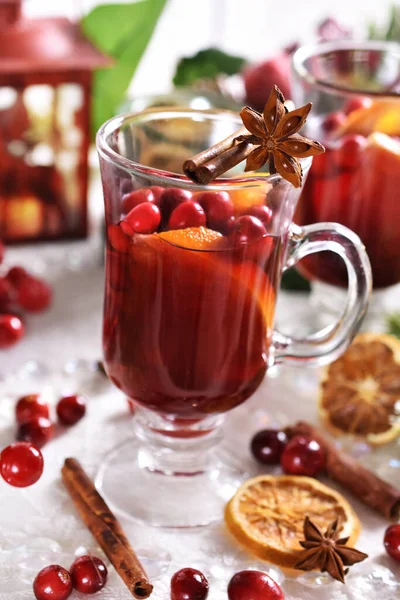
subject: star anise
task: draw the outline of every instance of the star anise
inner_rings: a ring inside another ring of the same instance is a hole
[[[305,549],[294,568],[305,571],[310,571],[316,569],[322,572],[328,572],[331,577],[343,583],[348,570],[343,567],[348,567],[362,561],[368,557],[368,555],[353,548],[346,546],[349,537],[339,539],[340,533],[340,520],[338,519],[331,523],[324,535],[319,529],[307,516],[304,523],[304,531],[305,541],[300,542],[301,546]]]
[[[269,160],[269,173],[278,173],[296,187],[300,187],[302,183],[302,169],[298,158],[313,156],[323,153],[325,149],[320,143],[302,136],[297,133],[303,126],[312,107],[310,103],[289,113],[284,104],[285,99],[278,87],[274,86],[270,94],[262,114],[249,107],[244,107],[240,113],[244,126],[251,134],[238,136],[237,141],[244,141],[257,146],[247,157],[245,171],[258,170]]]

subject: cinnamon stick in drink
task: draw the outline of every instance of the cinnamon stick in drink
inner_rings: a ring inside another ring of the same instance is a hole
[[[121,526],[116,518],[76,459],[72,458],[67,458],[62,469],[62,478],[65,486],[75,505],[80,516],[134,597],[138,599],[147,599],[151,594],[153,589],[139,560],[129,542]]]
[[[366,505],[380,513],[388,519],[395,521],[400,518],[400,490],[396,488],[380,478],[361,464],[357,459],[337,449],[333,443],[325,438],[320,432],[309,423],[300,421],[286,430],[290,438],[299,435],[303,435],[315,439],[326,452],[326,465],[325,469],[328,477],[340,484]]]

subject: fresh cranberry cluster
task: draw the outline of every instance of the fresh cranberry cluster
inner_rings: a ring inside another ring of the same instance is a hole
[[[132,191],[124,195],[122,199],[122,211],[124,216],[118,226],[110,225],[108,231],[110,242],[114,249],[124,251],[127,242],[121,234],[121,229],[124,235],[131,237],[136,233],[141,234],[150,234],[160,231],[202,227],[207,227],[228,236],[234,246],[254,241],[266,235],[268,226],[272,217],[272,210],[265,205],[249,207],[246,214],[236,217],[233,203],[227,191],[193,193],[190,191],[177,188],[170,188],[164,189],[157,186]]]
[[[19,266],[13,266],[4,276],[0,276],[0,349],[4,349],[12,346],[20,340],[24,334],[25,329],[23,320],[21,316],[21,312],[36,313],[41,312],[47,309],[51,303],[52,299],[52,290],[48,283],[37,277],[30,274],[23,268]],[[0,265],[2,262],[5,250],[3,243],[0,240]]]
[[[41,570],[36,577],[33,584],[34,595],[37,600],[66,600],[71,594],[74,589],[79,592],[85,594],[93,594],[101,590],[106,585],[108,573],[104,562],[95,556],[85,555],[76,559],[72,564],[69,571],[58,565],[51,565]]]

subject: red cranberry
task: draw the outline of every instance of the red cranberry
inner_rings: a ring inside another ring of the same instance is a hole
[[[388,527],[385,532],[384,541],[385,550],[391,557],[400,562],[400,524],[396,524]]]
[[[296,436],[288,442],[281,456],[281,467],[286,474],[295,475],[300,475],[314,477],[322,471],[325,466],[325,453],[323,449],[317,441],[311,438],[304,436]]]
[[[73,587],[79,592],[87,594],[93,594],[101,590],[105,586],[107,579],[107,569],[104,563],[96,557],[86,555],[78,558],[74,561],[70,568],[70,573],[72,581]]]
[[[359,165],[362,151],[366,145],[366,140],[363,136],[356,134],[348,134],[341,138],[341,143],[334,153],[334,159],[342,169],[355,169]]]
[[[24,333],[25,329],[23,324],[20,318],[14,315],[10,314],[0,314],[0,349],[4,349],[12,346],[20,340]]]
[[[228,193],[223,191],[219,192],[203,192],[196,197],[197,202],[202,206],[206,213],[208,227],[226,234],[226,228],[231,221],[234,214],[234,207]]]
[[[248,214],[257,218],[263,223],[266,228],[269,225],[272,219],[273,215],[272,209],[265,205],[261,205],[257,206],[253,206],[248,210]]]
[[[30,443],[26,442],[16,442],[3,449],[0,455],[0,474],[7,483],[15,487],[27,487],[32,485],[38,481],[42,474],[44,465],[42,455],[39,449]]]
[[[168,225],[170,229],[184,229],[190,227],[198,227],[205,226],[206,222],[206,217],[203,208],[196,202],[190,201],[186,201],[176,207],[171,214]]]
[[[0,277],[0,312],[4,312],[10,310],[13,304],[16,299],[16,292],[15,288],[8,279],[4,277]]]
[[[248,215],[245,215],[238,218],[229,237],[232,244],[236,247],[249,244],[258,240],[265,236],[267,232],[262,222],[256,217]]]
[[[58,565],[50,565],[41,570],[36,577],[33,584],[33,591],[37,600],[66,600],[70,595],[73,589],[71,577],[67,570]]]
[[[8,272],[6,276],[6,278],[14,287],[18,287],[19,284],[28,276],[29,276],[26,270],[22,267],[18,266],[13,266]]]
[[[136,233],[143,234],[150,234],[155,232],[160,224],[161,218],[160,210],[154,203],[148,202],[139,205],[132,209],[121,222],[121,228],[126,235],[132,236]]]
[[[40,449],[52,438],[54,431],[53,426],[49,419],[42,417],[36,417],[22,424],[18,427],[17,438],[20,441],[30,442]]]
[[[163,216],[163,221],[167,222],[173,210],[180,204],[188,200],[192,200],[192,194],[189,190],[185,190],[177,188],[169,188],[164,190],[160,200],[161,208]]]
[[[284,600],[284,595],[279,585],[267,574],[259,571],[251,570],[244,570],[234,575],[228,585],[228,600]]]
[[[171,592],[170,596],[171,600],[204,600],[208,597],[209,586],[208,582],[204,575],[198,570],[190,568],[184,568],[175,573],[171,579]]]
[[[261,463],[270,465],[279,464],[282,453],[288,440],[285,432],[277,430],[262,430],[254,436],[251,442],[251,450],[255,458]]]
[[[338,129],[341,125],[342,126],[346,119],[346,115],[341,112],[332,112],[326,116],[322,123],[322,128],[325,133],[331,133]]]
[[[52,289],[46,282],[36,277],[28,276],[17,286],[17,295],[18,303],[21,307],[30,312],[40,312],[48,308],[52,300]]]
[[[124,233],[119,225],[110,224],[107,229],[107,234],[109,242],[113,249],[119,252],[127,253],[129,249],[129,239]]]
[[[370,98],[366,97],[356,97],[349,99],[345,104],[344,109],[343,109],[345,114],[348,115],[352,112],[361,108],[367,108],[372,105],[372,101]]]
[[[39,394],[31,394],[21,397],[18,401],[15,408],[16,418],[17,423],[22,424],[34,418],[42,417],[49,420],[49,405],[43,400]]]
[[[139,205],[146,202],[155,202],[155,197],[153,191],[149,188],[143,188],[131,192],[123,196],[122,205],[122,212],[126,213],[130,212],[134,208]]]
[[[151,189],[152,190],[154,197],[154,201],[159,207],[160,205],[161,197],[163,194],[165,190],[163,187],[159,186],[151,186],[150,190]]]
[[[86,403],[83,397],[78,395],[73,395],[69,396],[66,396],[60,399],[57,405],[56,409],[58,418],[62,424],[67,426],[71,426],[75,424],[82,419],[85,414],[86,410]]]

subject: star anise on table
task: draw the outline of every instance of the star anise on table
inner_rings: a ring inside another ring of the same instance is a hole
[[[285,99],[278,87],[274,86],[270,94],[262,114],[249,107],[244,107],[240,113],[244,126],[251,134],[238,136],[237,141],[244,141],[257,146],[247,157],[245,171],[258,170],[269,160],[269,173],[278,173],[296,187],[300,187],[302,183],[302,169],[299,158],[314,156],[322,153],[326,150],[320,143],[302,136],[297,133],[303,126],[312,107],[311,103],[290,112],[284,106]]]
[[[368,555],[353,548],[346,546],[349,537],[339,539],[340,533],[340,520],[338,519],[331,523],[324,535],[320,530],[307,516],[304,523],[304,531],[305,541],[300,542],[301,546],[305,549],[302,553],[299,560],[295,565],[295,569],[306,571],[317,569],[322,572],[328,572],[331,577],[343,583],[344,583],[348,569],[343,568],[351,566],[366,559]]]

